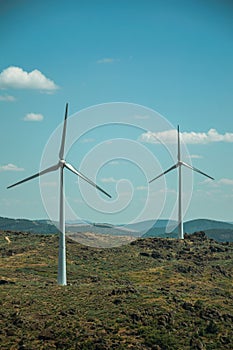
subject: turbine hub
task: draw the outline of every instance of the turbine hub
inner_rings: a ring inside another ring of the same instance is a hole
[[[59,161],[59,165],[62,167],[66,166],[65,165],[65,160],[64,159],[60,159]]]

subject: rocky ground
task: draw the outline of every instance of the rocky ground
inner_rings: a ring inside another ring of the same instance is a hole
[[[233,324],[232,261],[233,243],[218,243],[207,238],[203,232],[185,236],[185,240],[153,238],[140,239],[122,247],[109,249],[101,249],[86,247],[67,238],[67,265],[68,287],[57,286],[57,266],[58,238],[55,234],[49,236],[1,231],[0,236],[1,269],[0,276],[1,307],[0,312],[0,335],[1,349],[7,350],[58,349],[129,349],[184,350],[188,349],[205,350],[233,349]]]

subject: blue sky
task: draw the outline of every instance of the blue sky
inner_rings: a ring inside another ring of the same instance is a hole
[[[75,175],[66,174],[67,200],[75,212],[83,218],[95,221],[128,222],[133,220],[144,206],[149,193],[153,199],[143,218],[168,218],[175,206],[177,182],[176,172],[167,175],[166,179],[148,188],[147,180],[156,176],[158,171],[170,167],[174,162],[166,147],[154,142],[154,135],[159,129],[148,130],[146,121],[148,109],[157,111],[173,130],[179,124],[193,165],[214,177],[216,181],[210,182],[197,173],[193,177],[192,199],[185,215],[185,220],[203,217],[232,221],[233,193],[233,165],[231,160],[233,148],[233,123],[232,119],[233,105],[233,6],[231,1],[181,1],[59,1],[5,1],[0,4],[0,75],[1,145],[0,174],[1,182],[0,215],[10,217],[45,218],[47,214],[42,202],[39,181],[35,180],[6,191],[7,186],[38,171],[45,146],[54,131],[63,120],[65,103],[69,101],[69,114],[81,123],[94,122],[89,113],[79,116],[77,112],[94,105],[113,102],[121,102],[145,106],[145,113],[140,109],[141,127],[118,125],[101,126],[105,119],[99,112],[96,117],[100,127],[90,130],[77,141],[68,152],[67,159],[78,168],[83,164],[89,176],[113,195],[113,199],[99,205],[101,212],[88,206],[82,196],[89,198],[98,207],[98,199],[92,188],[84,188],[84,193],[80,194]],[[118,156],[116,150],[120,149],[118,141],[112,149],[115,159],[95,173],[90,167],[93,160],[85,163],[84,158],[93,151],[98,153],[98,161],[107,156],[108,142],[121,138],[135,146],[136,154],[138,144],[143,153],[146,148],[148,155],[139,160],[140,166],[122,158],[122,153],[128,146],[123,147]],[[176,149],[175,141],[169,140],[169,133],[164,133],[163,138],[171,152]],[[157,158],[161,168],[142,163],[145,158],[149,164],[150,152]],[[57,179],[48,176],[45,183],[56,191]],[[113,213],[107,212],[117,208],[117,199],[124,209]],[[118,121],[114,113],[109,115],[109,123]],[[68,129],[67,139],[72,132],[76,133],[76,127]],[[183,193],[190,191],[188,180]],[[159,188],[164,186],[166,180],[166,193]],[[106,147],[98,151],[102,143]],[[147,174],[142,173],[144,164]],[[191,175],[184,171],[185,178]]]

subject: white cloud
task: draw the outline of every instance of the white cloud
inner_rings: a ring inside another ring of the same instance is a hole
[[[86,138],[80,141],[82,143],[91,143],[95,141],[95,139],[93,138]]]
[[[11,66],[3,70],[0,74],[0,88],[5,89],[9,88],[18,89],[35,89],[47,91],[53,91],[59,88],[54,82],[43,75],[40,71],[36,69],[30,72],[26,72],[20,67]]]
[[[218,181],[220,184],[221,184],[233,186],[233,179],[223,178]]]
[[[58,185],[59,184],[55,181],[52,181],[48,182],[41,182],[40,185],[44,187],[57,187]]]
[[[108,177],[110,178],[103,178],[102,177],[101,182],[106,183],[115,183],[118,181],[112,177]]]
[[[190,155],[188,156],[192,159],[201,159],[204,157],[200,155],[192,154],[194,155]]]
[[[164,188],[166,189],[161,189],[156,193],[163,194],[165,193],[166,194],[173,194],[177,195],[177,191],[174,189]]]
[[[25,121],[42,121],[44,117],[43,116],[42,114],[30,113],[29,113],[22,119]]]
[[[119,59],[111,58],[103,58],[101,59],[100,59],[96,62],[99,64],[110,64],[115,62],[119,62]]]
[[[0,95],[0,101],[13,102],[17,99],[13,96],[9,95]]]
[[[203,181],[199,183],[202,184],[209,184],[213,187],[218,187],[222,185],[231,186],[233,186],[233,179],[226,178],[222,178],[218,180],[216,180],[206,179]]]
[[[186,144],[205,144],[215,142],[233,142],[233,133],[228,133],[222,134],[218,133],[218,131],[214,129],[210,129],[207,133],[203,132],[186,132],[180,133],[182,141]],[[160,142],[172,144],[177,143],[177,130],[171,130],[160,132],[154,132],[149,131],[141,135],[139,139],[140,141],[150,143],[158,143]]]
[[[150,116],[146,115],[135,115],[134,118],[140,120],[146,120],[150,118]]]
[[[138,186],[137,185],[136,190],[143,191],[144,190],[148,190],[148,187],[146,186]]]
[[[113,160],[108,163],[110,165],[118,165],[119,163],[119,161]]]
[[[3,171],[24,171],[24,168],[21,168],[13,164],[9,163],[9,164],[1,166],[0,167],[0,172]]]

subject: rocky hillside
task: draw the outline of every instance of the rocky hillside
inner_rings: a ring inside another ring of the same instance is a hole
[[[140,239],[118,248],[108,249],[97,249],[84,246],[67,239],[67,263],[68,287],[56,286],[58,241],[57,234],[48,236],[23,233],[14,233],[3,231],[0,234],[1,272],[0,277],[1,301],[1,322],[0,333],[1,349],[23,349],[27,350],[40,349],[114,349],[195,350],[233,350],[232,259],[233,243],[221,243],[208,239],[203,232],[186,236],[184,240],[153,238]]]

